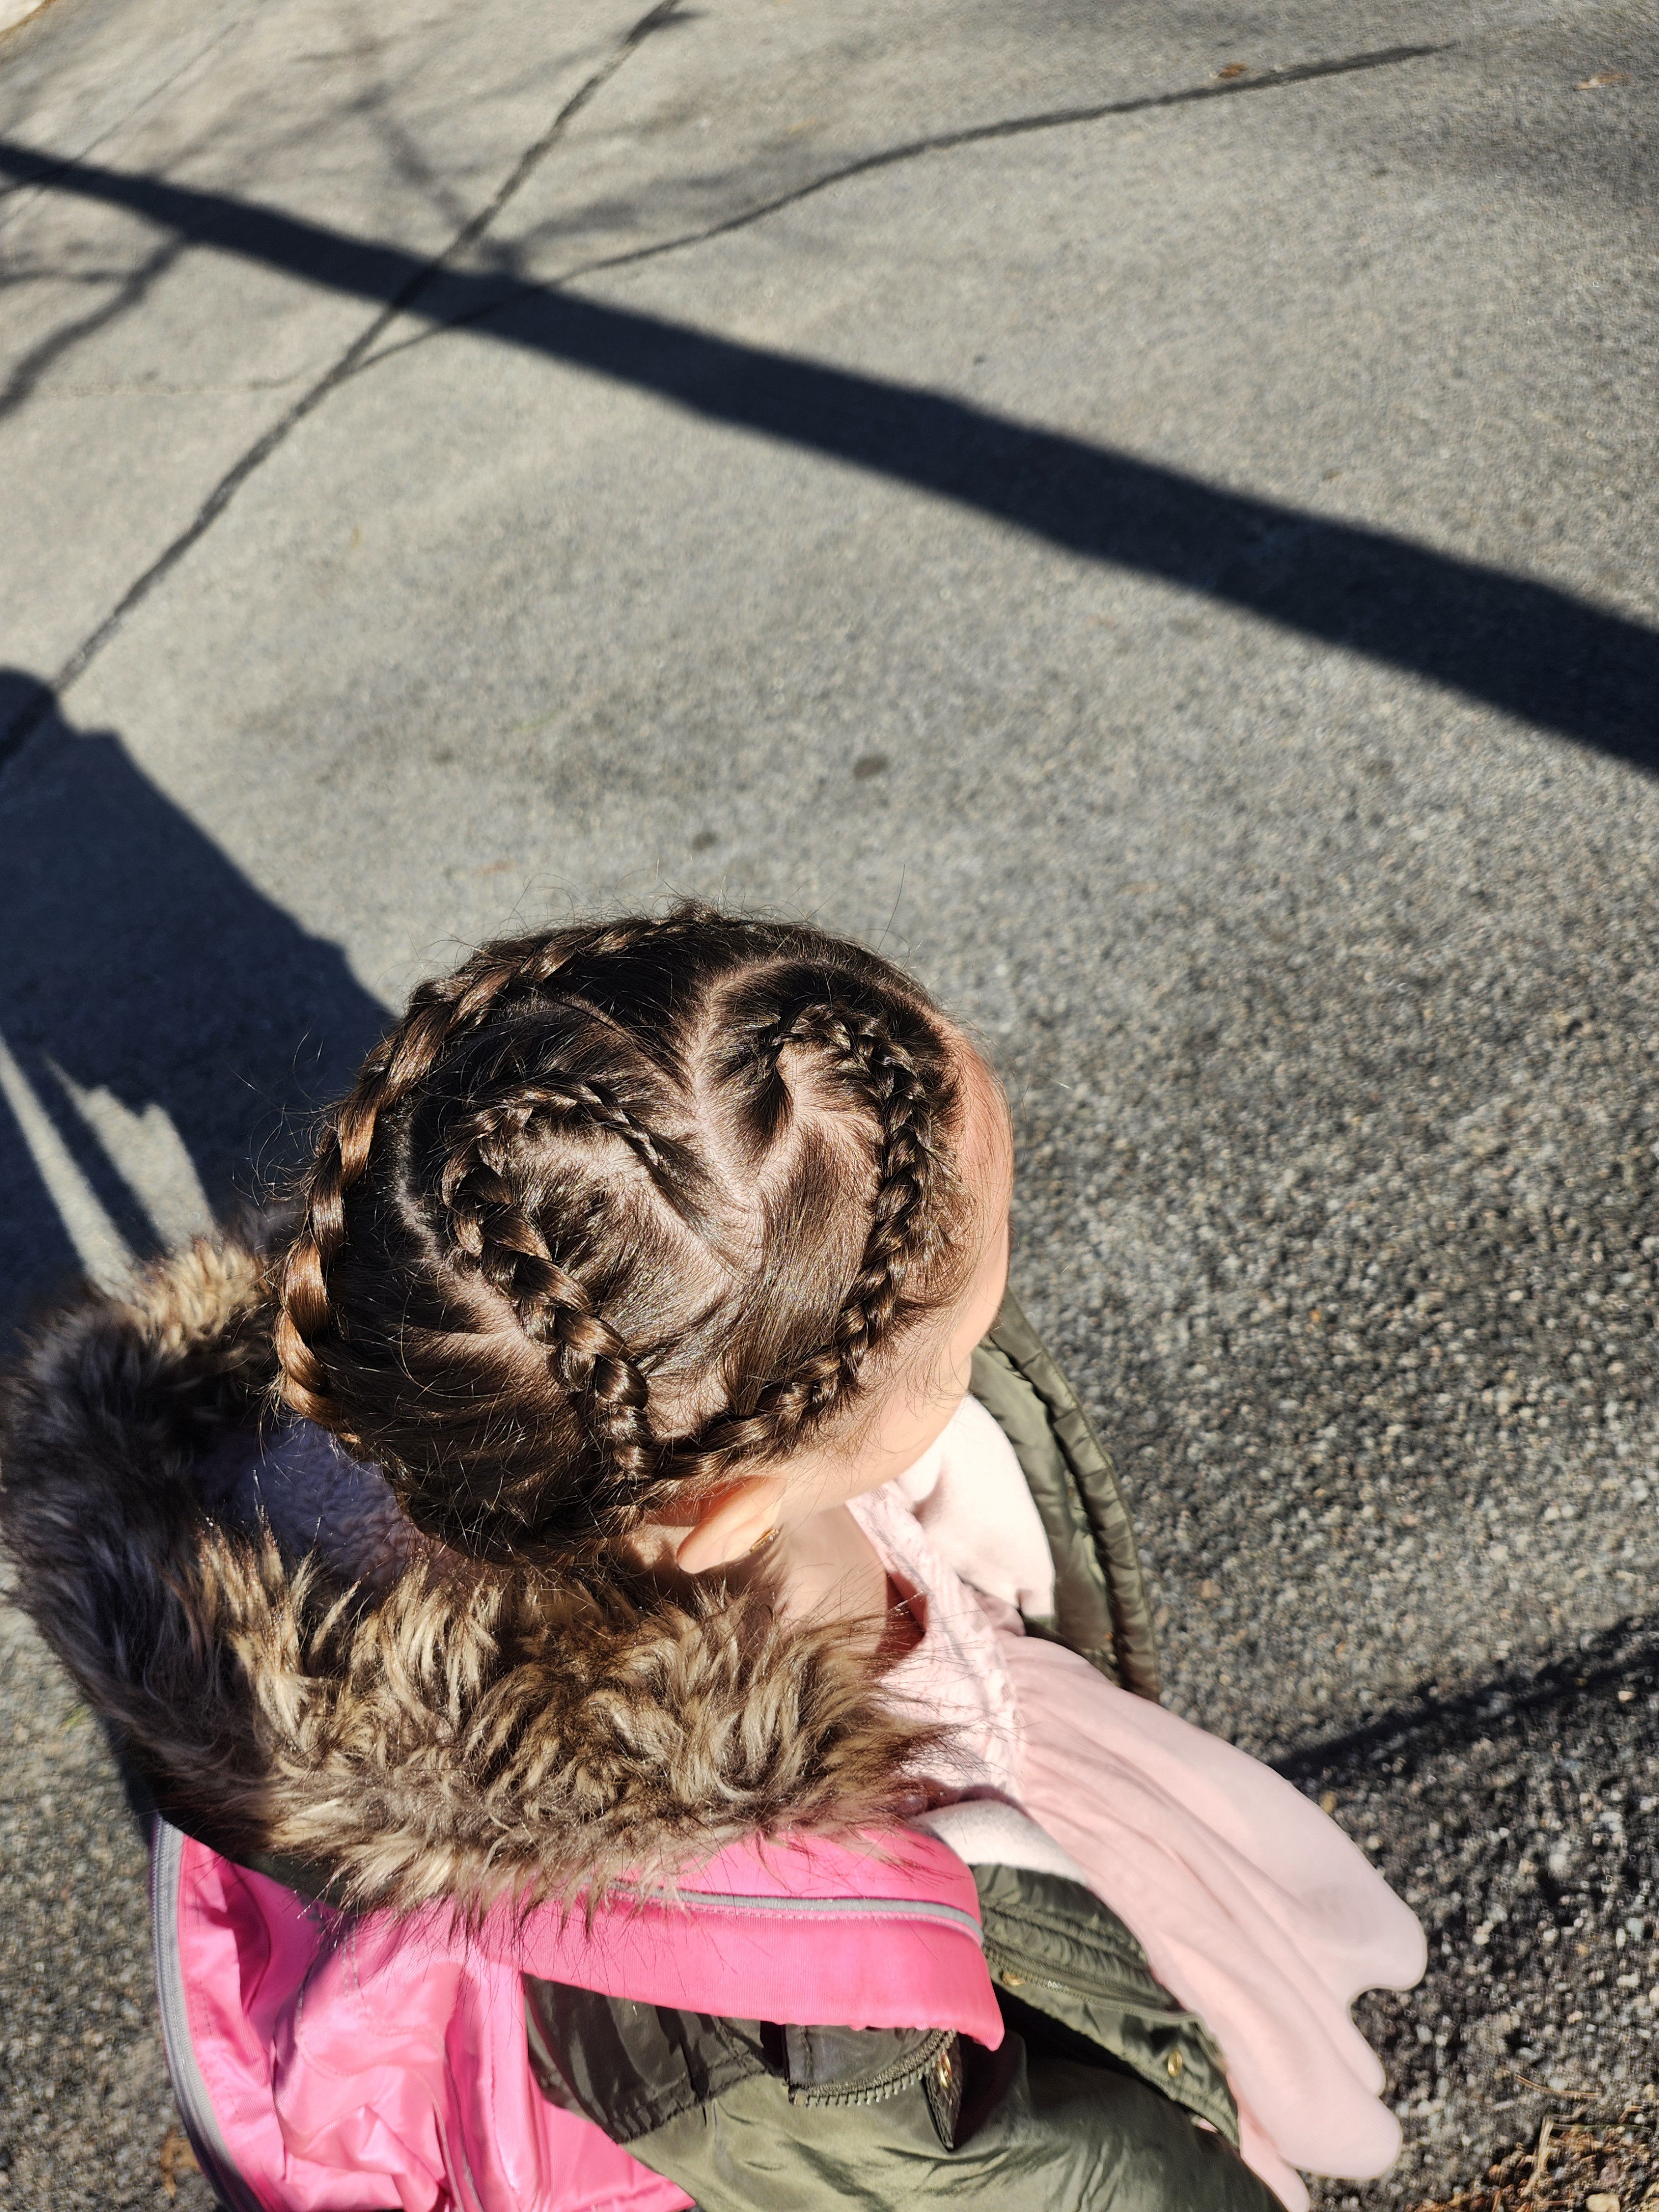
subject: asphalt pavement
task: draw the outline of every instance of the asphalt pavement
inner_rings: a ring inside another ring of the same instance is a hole
[[[56,0],[0,40],[0,1279],[10,1316],[258,1187],[414,979],[504,927],[688,892],[817,917],[892,949],[978,1029],[1010,1086],[1021,1145],[1016,1279],[1118,1452],[1158,1589],[1170,1702],[1323,1797],[1428,1921],[1434,1959],[1422,1991],[1364,2007],[1408,2142],[1395,2176],[1324,2206],[1419,2205],[1553,2124],[1659,2108],[1659,908],[1657,12],[1644,3],[959,0],[957,6],[521,0]],[[0,1613],[0,2189],[19,2206],[206,2203],[179,2168],[149,1994],[142,1860],[96,1733],[14,1612]]]

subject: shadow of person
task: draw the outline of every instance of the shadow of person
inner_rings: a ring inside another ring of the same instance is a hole
[[[112,732],[80,732],[63,717],[48,688],[24,672],[0,669],[0,729],[29,720],[34,735],[0,782],[0,1327],[8,1333],[28,1308],[82,1272],[113,1275],[125,1258],[187,1234],[208,1214],[257,1193],[297,1154],[313,1109],[345,1085],[355,1063],[386,1024],[386,1010],[356,981],[339,947],[310,934],[259,891],[143,772]]]

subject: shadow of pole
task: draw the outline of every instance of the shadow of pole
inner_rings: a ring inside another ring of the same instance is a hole
[[[355,980],[338,946],[310,935],[255,887],[145,775],[112,732],[80,732],[64,720],[48,688],[22,672],[0,669],[0,713],[35,717],[37,741],[9,774],[0,809],[0,937],[9,951],[0,979],[0,1316],[9,1321],[82,1269],[107,1272],[124,1249],[142,1254],[252,1191],[252,1161],[268,1176],[289,1164],[313,1109],[337,1090],[386,1023],[386,1010]]]
[[[256,204],[89,163],[59,161],[0,141],[0,174],[132,211],[185,240],[286,270],[317,286],[405,308],[436,328],[471,327],[483,336],[652,392],[697,416],[801,447],[947,500],[1085,557],[1150,574],[1412,674],[1549,731],[1652,769],[1659,764],[1659,634],[1553,586],[1456,558],[1385,532],[1233,492],[1075,437],[1035,428],[951,398],[730,341],[667,320],[488,273],[441,270],[395,246],[354,238]],[[257,461],[282,441],[279,424],[210,496],[199,517],[127,597],[136,600],[198,537]],[[337,380],[337,368],[290,411],[291,428]],[[27,725],[13,720],[14,745]]]

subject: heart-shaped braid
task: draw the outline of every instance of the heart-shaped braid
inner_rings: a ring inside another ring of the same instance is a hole
[[[510,940],[487,945],[453,974],[420,985],[399,1027],[368,1055],[350,1092],[322,1126],[317,1153],[301,1184],[302,1224],[285,1259],[275,1338],[289,1405],[352,1441],[349,1419],[330,1399],[327,1368],[313,1347],[337,1326],[328,1289],[328,1267],[345,1241],[345,1198],[368,1169],[380,1120],[428,1078],[448,1047],[514,1000],[550,990],[561,971],[579,958],[625,951],[653,925],[635,921],[568,933],[530,944]]]
[[[960,1193],[951,1160],[961,1048],[924,994],[877,956],[816,931],[686,907],[660,918],[635,918],[488,945],[450,976],[424,985],[324,1127],[301,1191],[301,1222],[281,1273],[276,1332],[284,1402],[383,1468],[413,1520],[431,1534],[485,1559],[588,1559],[642,1515],[745,1462],[781,1458],[856,1399],[876,1355],[950,1292]]]
[[[622,1496],[635,1491],[657,1474],[659,1453],[648,1421],[648,1382],[625,1344],[600,1313],[586,1285],[558,1262],[542,1223],[525,1205],[512,1169],[535,1127],[569,1122],[613,1136],[627,1146],[672,1203],[696,1175],[682,1146],[653,1135],[605,1085],[544,1076],[521,1081],[506,1097],[473,1107],[453,1133],[438,1188],[457,1247],[510,1303],[528,1340],[543,1346],[566,1394],[580,1407],[610,1490]]]
[[[841,1308],[835,1348],[843,1386],[855,1384],[861,1364],[890,1331],[898,1311],[905,1278],[918,1255],[919,1234],[942,1170],[932,1098],[910,1053],[894,1039],[884,1018],[833,1005],[806,1008],[768,1037],[763,1048],[774,1062],[790,1046],[819,1048],[832,1056],[831,1066],[861,1089],[874,1114],[878,1134],[876,1186],[871,1203],[872,1218],[858,1273]]]
[[[923,1234],[936,1192],[950,1171],[940,1149],[935,1100],[910,1051],[895,1039],[884,1016],[832,1002],[805,1006],[769,1022],[747,1045],[754,1064],[776,1085],[785,1050],[795,1047],[820,1057],[828,1073],[865,1100],[874,1120],[875,1173],[868,1228],[856,1273],[843,1297],[828,1340],[808,1349],[793,1368],[763,1385],[749,1403],[724,1410],[668,1455],[665,1469],[683,1480],[707,1481],[750,1457],[780,1457],[856,1389],[864,1364],[902,1322],[906,1279],[933,1256]]]

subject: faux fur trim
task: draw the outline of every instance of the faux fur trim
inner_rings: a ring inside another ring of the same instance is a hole
[[[500,1896],[594,1895],[624,1874],[659,1879],[741,1837],[878,1823],[908,1804],[904,1770],[924,1739],[884,1705],[873,1668],[834,1632],[782,1626],[763,1590],[682,1603],[651,1591],[595,1595],[487,1570],[415,1564],[380,1592],[334,1580],[319,1557],[286,1561],[268,1530],[254,1538],[215,1522],[203,1504],[197,1470],[217,1442],[263,1416],[275,1370],[263,1263],[252,1244],[222,1237],[158,1262],[125,1299],[92,1294],[50,1324],[7,1382],[0,1413],[0,1544],[15,1568],[15,1595],[175,1820],[235,1857],[278,1853],[324,1869],[353,1902],[408,1909],[441,1897],[477,1911]]]

